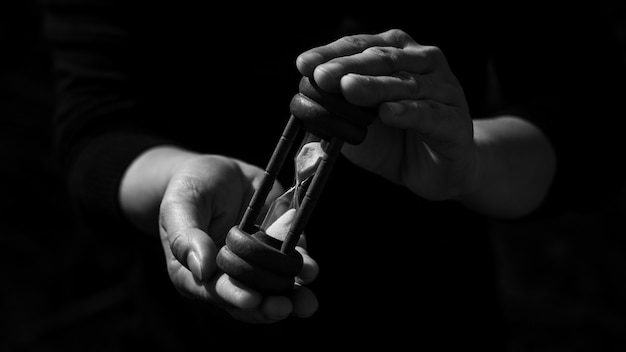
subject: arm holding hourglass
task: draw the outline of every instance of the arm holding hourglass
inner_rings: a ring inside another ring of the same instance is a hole
[[[217,268],[216,257],[231,227],[236,224],[262,180],[264,171],[261,167],[223,153],[210,154],[176,144],[169,139],[145,137],[143,129],[132,123],[138,110],[136,98],[142,94],[131,90],[139,80],[124,70],[141,69],[146,63],[132,63],[133,36],[118,27],[124,21],[111,21],[111,28],[104,26],[105,17],[124,13],[107,1],[92,0],[97,6],[67,0],[62,2],[76,6],[58,15],[56,29],[51,35],[56,43],[55,56],[60,74],[59,131],[81,137],[65,143],[72,145],[58,153],[67,160],[70,175],[87,183],[73,188],[95,200],[96,207],[110,203],[136,228],[160,238],[170,280],[181,295],[221,306],[238,319],[249,322],[275,322],[291,316],[309,317],[317,310],[317,297],[305,285],[315,280],[318,273],[317,263],[307,254],[303,237],[297,249],[304,260],[291,296],[264,295],[232,280]],[[378,116],[361,145],[344,144],[343,154],[360,167],[380,175],[429,200],[455,199],[482,213],[509,218],[524,216],[540,205],[550,187],[555,170],[553,147],[535,125],[512,114],[489,120],[472,120],[462,88],[441,50],[418,44],[406,33],[397,30],[373,35],[351,36],[308,51],[295,62],[302,75],[313,78],[324,91],[339,93],[353,105],[378,109]],[[114,169],[116,177],[106,184],[107,198],[102,197],[89,182],[108,173],[99,172],[111,159],[111,154],[117,158]],[[265,206],[288,190],[276,183]],[[177,115],[167,115],[160,132],[177,123]],[[141,118],[139,125],[162,122],[150,114]],[[219,126],[221,112],[210,111],[216,116],[210,125]],[[180,75],[161,68],[174,83]],[[154,104],[158,112],[161,102],[152,96],[147,105]],[[196,125],[184,125],[178,129],[191,133]],[[235,136],[228,142],[234,145],[246,144]],[[589,153],[595,157],[584,160],[593,162],[605,153]],[[168,94],[176,94],[177,86],[167,86]],[[193,121],[205,117],[189,116],[184,122]],[[65,25],[67,19],[76,21],[76,26]],[[149,39],[161,37],[142,32]],[[82,10],[92,11],[86,16],[79,15]],[[605,143],[613,138],[593,142]]]

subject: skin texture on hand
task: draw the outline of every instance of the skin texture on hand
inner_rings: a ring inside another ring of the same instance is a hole
[[[359,145],[346,144],[341,152],[356,165],[406,187],[414,193],[428,200],[459,200],[472,209],[490,216],[512,218],[519,217],[529,213],[541,203],[552,181],[556,160],[550,144],[535,126],[520,118],[513,117],[479,120],[471,118],[462,87],[450,68],[443,52],[437,47],[417,44],[406,32],[396,29],[373,35],[356,35],[341,38],[329,44],[306,51],[297,58],[296,66],[304,76],[313,77],[320,88],[328,92],[340,92],[349,103],[366,107],[378,107],[378,118],[369,128],[365,140]]]
[[[317,48],[301,55],[297,61],[298,67],[303,74],[312,76],[322,89],[341,92],[348,101],[356,105],[374,107],[378,106],[379,118],[369,130],[366,140],[355,148],[347,145],[343,153],[353,162],[396,183],[403,184],[416,193],[430,200],[448,199],[466,190],[458,187],[468,187],[467,175],[471,174],[476,151],[473,139],[472,122],[462,88],[450,69],[442,52],[436,47],[419,45],[402,31],[393,30],[376,35],[362,35],[342,38],[324,47]]]
[[[314,280],[318,271],[317,265],[303,247],[297,247],[304,259],[304,264],[291,296],[266,296],[237,282],[219,270],[216,264],[216,256],[230,228],[237,224],[263,175],[262,169],[238,160],[216,155],[201,155],[169,146],[155,147],[139,156],[129,168],[122,182],[120,198],[126,215],[132,223],[149,233],[159,233],[164,252],[167,268],[171,281],[180,294],[191,299],[197,299],[221,306],[237,319],[253,323],[269,323],[284,319],[290,316],[308,317],[317,310],[317,300],[314,294],[304,285]],[[283,191],[277,183],[268,198],[268,203]]]

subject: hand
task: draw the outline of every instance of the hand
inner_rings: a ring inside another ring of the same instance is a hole
[[[391,30],[377,35],[357,35],[342,38],[325,46],[314,48],[300,55],[297,60],[297,67],[303,75],[313,78],[320,88],[329,92],[340,92],[349,103],[366,107],[378,107],[379,118],[370,127],[365,141],[357,146],[346,144],[342,151],[345,156],[360,167],[380,175],[393,182],[402,184],[420,196],[434,200],[452,198],[471,191],[476,185],[477,152],[474,140],[473,125],[462,88],[451,70],[443,53],[436,47],[420,45],[402,30]]]
[[[265,323],[274,322],[290,316],[309,317],[317,308],[316,296],[304,285],[314,280],[318,271],[317,264],[308,255],[304,247],[295,248],[303,255],[304,264],[293,291],[291,297],[275,296],[266,296],[236,282],[217,268],[216,256],[230,228],[238,223],[254,191],[261,181],[264,171],[257,167],[235,159],[213,155],[201,155],[170,147],[157,147],[139,157],[127,171],[121,190],[122,207],[132,222],[148,231],[152,228],[144,224],[156,224],[156,218],[140,213],[155,203],[160,202],[158,219],[160,237],[170,278],[176,289],[185,297],[202,300],[221,306],[237,319],[248,322]],[[267,199],[268,203],[283,191],[277,183]]]

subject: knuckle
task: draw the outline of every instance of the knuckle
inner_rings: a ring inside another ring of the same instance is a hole
[[[173,185],[176,190],[178,195],[183,199],[194,199],[198,197],[201,192],[200,192],[196,183],[192,178],[188,177],[181,177],[173,180]]]
[[[189,202],[197,204],[206,204],[210,198],[209,192],[202,186],[202,180],[199,180],[195,175],[183,175],[185,176],[175,178],[171,181],[163,201],[162,208],[165,206],[172,210],[181,204]]]
[[[401,50],[396,48],[388,47],[370,47],[363,52],[369,53],[375,55],[380,58],[383,63],[386,67],[392,71],[398,70],[400,66],[401,56]]]
[[[420,97],[420,93],[423,91],[424,85],[423,83],[424,79],[418,79],[418,77],[413,75],[412,75],[408,78],[407,82],[407,86],[409,93],[410,96],[416,97]]]
[[[392,45],[396,47],[403,47],[414,40],[404,31],[400,29],[394,28],[384,33],[384,35],[390,43]]]
[[[425,76],[413,74],[404,71],[396,74],[396,77],[401,80],[407,98],[414,99],[418,99],[422,97],[427,89],[428,89],[429,81]]]
[[[445,60],[445,56],[443,52],[440,48],[436,46],[429,45],[427,46],[423,46],[422,49],[424,53],[425,56],[434,63],[438,63],[443,61]]]
[[[361,35],[351,35],[343,38],[344,42],[351,47],[362,50],[366,48],[368,44],[367,40]]]
[[[188,240],[181,232],[177,231],[172,232],[168,233],[168,241],[173,254],[180,260],[179,255],[183,252],[185,252],[185,249],[188,245]]]

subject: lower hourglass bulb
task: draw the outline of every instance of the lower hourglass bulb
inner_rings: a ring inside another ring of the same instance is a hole
[[[260,227],[266,234],[281,241],[284,240],[295,218],[298,209],[312,179],[325,153],[324,148],[327,143],[310,133],[306,133],[301,147],[296,156],[294,161],[295,167],[295,181],[292,187],[283,194],[273,201]]]

